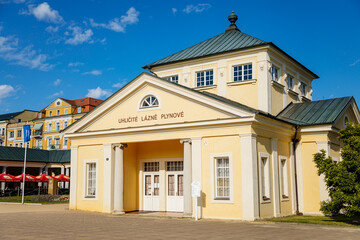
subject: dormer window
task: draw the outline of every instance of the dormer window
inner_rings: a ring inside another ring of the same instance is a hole
[[[81,109],[82,111],[81,107],[78,107],[77,110],[78,113],[81,113]]]
[[[279,81],[279,68],[278,68],[274,66],[271,67],[271,72],[272,80],[275,81]]]
[[[41,111],[38,115],[38,118],[42,118],[42,114]]]
[[[164,79],[170,81],[171,82],[178,83],[178,75],[173,75],[175,76],[164,77]]]
[[[159,102],[157,98],[156,97],[152,95],[149,95],[147,96],[143,99],[141,103],[140,108],[150,108],[157,107],[159,106]]]

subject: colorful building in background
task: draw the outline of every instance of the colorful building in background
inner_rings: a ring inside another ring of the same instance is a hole
[[[88,97],[79,99],[71,100],[62,98],[58,98],[51,103],[45,108],[38,112],[37,111],[23,110],[25,111],[0,115],[0,146],[17,147],[25,147],[23,139],[23,125],[27,124],[31,126],[32,133],[31,137],[31,141],[27,143],[27,147],[48,150],[54,150],[52,149],[63,150],[70,149],[70,143],[67,138],[66,139],[61,131],[85,115],[102,102],[102,100]]]

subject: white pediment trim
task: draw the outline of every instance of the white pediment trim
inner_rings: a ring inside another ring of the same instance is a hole
[[[126,99],[132,93],[138,89],[144,87],[147,83],[163,89],[169,92],[186,97],[186,98],[200,103],[205,106],[233,116],[234,117],[241,117],[254,116],[255,114],[251,112],[244,109],[240,109],[239,107],[232,106],[229,104],[184,87],[158,78],[151,75],[147,73],[142,73],[128,84],[124,87],[115,93],[102,103],[82,118],[73,124],[68,127],[64,132],[67,133],[73,133],[78,132],[82,130],[88,126],[92,121],[96,119],[114,106],[119,102]]]

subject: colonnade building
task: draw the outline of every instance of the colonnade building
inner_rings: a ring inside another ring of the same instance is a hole
[[[143,67],[151,73],[142,73],[82,118],[64,130],[67,138],[71,139],[71,172],[70,209],[88,210],[109,213],[122,213],[130,211],[166,211],[180,212],[192,216],[197,212],[204,218],[219,218],[253,220],[260,218],[289,215],[298,211],[307,214],[319,214],[320,202],[329,199],[322,176],[318,176],[312,155],[322,149],[336,160],[341,161],[341,143],[336,138],[346,122],[359,123],[360,117],[358,108],[353,97],[347,97],[317,101],[312,101],[312,81],[319,77],[274,44],[243,33],[236,25],[237,16],[233,13],[229,17],[230,25],[223,33]],[[193,199],[191,185],[194,181],[200,183],[201,196]]]

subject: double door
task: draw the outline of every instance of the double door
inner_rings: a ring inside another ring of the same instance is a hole
[[[184,208],[183,186],[183,173],[181,172],[168,172],[167,175],[167,205],[167,211],[179,212],[183,212]]]
[[[143,210],[146,211],[159,211],[160,203],[160,177],[158,172],[156,173],[146,173],[148,172],[144,173],[144,193],[143,200],[144,198]]]

